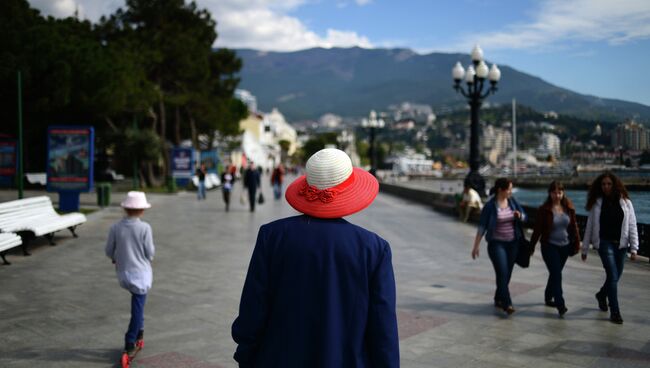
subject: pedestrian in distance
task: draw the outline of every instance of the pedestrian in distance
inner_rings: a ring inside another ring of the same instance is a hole
[[[463,194],[460,202],[459,203],[459,217],[463,222],[467,222],[472,211],[476,210],[480,212],[482,210],[483,206],[480,196],[477,191],[472,188],[465,182],[463,190]]]
[[[562,288],[562,270],[569,256],[577,254],[580,248],[580,237],[575,214],[575,208],[572,202],[566,195],[563,184],[557,181],[552,181],[548,188],[548,195],[546,201],[538,208],[531,243],[531,254],[533,253],[536,244],[541,238],[541,250],[543,259],[549,273],[544,295],[545,305],[557,308],[560,317],[563,317],[567,310]]]
[[[197,167],[196,172],[196,173],[198,180],[197,196],[198,200],[205,200],[206,198],[206,186],[205,182],[206,174],[206,168],[204,163],[201,163],[199,167]]]
[[[118,281],[120,286],[131,293],[131,317],[125,337],[125,347],[121,360],[122,365],[128,367],[129,363],[144,345],[144,310],[147,294],[152,285],[153,276],[151,264],[154,258],[155,248],[153,241],[152,230],[149,224],[141,220],[145,210],[151,207],[143,192],[132,191],[127,194],[125,199],[121,204],[125,211],[126,215],[123,219],[111,226],[105,249],[106,256],[110,258],[115,266]]]
[[[515,312],[509,291],[509,284],[514,266],[519,250],[519,240],[524,235],[517,230],[517,221],[525,222],[526,218],[525,211],[512,196],[512,181],[507,178],[500,178],[496,180],[493,188],[494,196],[486,203],[481,212],[479,224],[471,255],[474,260],[479,256],[479,248],[481,240],[484,235],[488,244],[488,254],[495,270],[496,282],[496,290],[494,300],[495,307],[501,308],[509,315]]]
[[[636,218],[634,208],[624,185],[620,179],[611,172],[605,172],[595,179],[589,189],[586,208],[589,212],[582,247],[582,260],[586,261],[590,242],[597,249],[606,273],[606,279],[602,287],[595,295],[600,310],[605,312],[610,310],[610,321],[617,324],[622,324],[623,320],[620,311],[618,299],[617,286],[623,272],[626,253],[630,251],[630,260],[635,261],[639,245]]]
[[[260,171],[256,169],[255,164],[251,161],[249,161],[249,165],[244,174],[243,185],[247,189],[250,209],[250,212],[254,212],[255,210],[256,195],[257,191],[261,184]]]
[[[232,165],[228,165],[222,174],[221,178],[223,199],[225,203],[225,209],[227,213],[229,211],[230,199],[234,184],[235,180],[235,176],[236,168]]]
[[[281,198],[282,192],[282,188],[285,171],[284,167],[281,162],[273,171],[271,177],[271,184],[273,188],[274,196],[275,199],[278,200]]]
[[[241,367],[325,368],[356,367],[399,367],[399,346],[396,315],[396,291],[389,244],[378,235],[346,221],[343,217],[359,212],[371,204],[378,192],[378,181],[366,171],[353,167],[350,158],[341,150],[329,148],[316,152],[307,162],[306,174],[289,185],[285,193],[288,203],[303,215],[281,219],[262,226],[259,231],[243,289],[238,316],[232,326],[232,337],[238,345],[234,357]]]

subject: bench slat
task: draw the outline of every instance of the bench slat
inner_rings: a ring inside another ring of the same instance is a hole
[[[72,213],[63,215],[59,215],[54,209],[50,198],[46,196],[39,196],[30,198],[11,201],[0,204],[0,231],[7,233],[10,232],[17,232],[28,231],[32,232],[37,236],[48,234],[71,227],[79,225],[86,221],[86,217],[80,213]]]

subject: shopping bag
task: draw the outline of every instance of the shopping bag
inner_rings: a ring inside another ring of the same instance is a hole
[[[265,199],[262,193],[260,193],[258,197],[258,204],[263,204],[265,201]]]

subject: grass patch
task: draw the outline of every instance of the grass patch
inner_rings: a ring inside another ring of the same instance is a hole
[[[96,208],[80,208],[78,212],[83,214],[86,215],[90,214],[99,210]],[[56,209],[56,212],[61,215],[63,215],[72,212],[67,212],[61,211],[58,209]]]

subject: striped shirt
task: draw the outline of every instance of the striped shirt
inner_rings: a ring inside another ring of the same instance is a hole
[[[497,220],[495,229],[493,235],[493,239],[503,241],[511,241],[515,239],[514,228],[514,213],[510,207],[502,208],[497,208]]]

